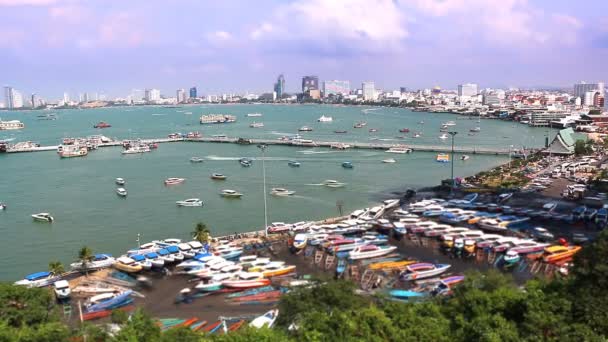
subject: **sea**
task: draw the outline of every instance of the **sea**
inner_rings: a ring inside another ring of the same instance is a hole
[[[0,214],[0,280],[14,281],[30,273],[46,270],[50,261],[62,261],[66,266],[75,261],[79,249],[86,245],[96,253],[107,253],[118,256],[141,242],[167,238],[188,239],[197,222],[205,222],[215,236],[264,229],[263,163],[266,170],[268,223],[323,219],[372,205],[382,198],[390,198],[396,191],[435,185],[450,176],[450,163],[436,163],[436,153],[389,154],[378,150],[332,150],[324,148],[268,146],[263,159],[261,150],[255,146],[187,142],[161,143],[158,149],[146,154],[121,155],[121,147],[101,148],[82,158],[60,159],[55,152],[0,154],[0,201],[8,206]],[[449,114],[415,112],[400,108],[315,105],[240,105],[218,105],[117,107],[75,110],[1,112],[2,120],[20,119],[27,127],[19,131],[0,131],[0,140],[32,141],[45,145],[59,145],[65,137],[82,137],[101,134],[114,139],[162,138],[171,133],[201,132],[205,136],[223,134],[232,137],[277,139],[283,136],[296,134],[301,126],[310,126],[314,131],[301,133],[303,138],[321,141],[374,142],[401,144],[450,145],[452,141],[439,139],[441,123],[455,121],[455,146],[470,146],[503,148],[541,147],[546,138],[552,139],[556,131],[543,128],[533,128],[513,122],[475,119]],[[464,177],[509,161],[508,156],[472,155],[464,162],[457,155],[454,162],[454,176]],[[215,125],[199,125],[199,116],[214,113],[231,114],[237,117],[237,123]],[[199,197],[204,203],[204,207],[177,207],[175,201]],[[115,193],[117,176],[125,179],[129,197],[121,198]],[[34,222],[31,215],[40,212],[50,212],[56,220],[52,223]],[[268,195],[274,186],[296,191],[292,197],[277,197]],[[218,194],[224,189],[231,189],[245,194],[239,199],[226,199]],[[320,184],[330,178],[347,184],[342,188],[327,188]],[[166,187],[162,182],[169,177],[186,178],[185,183]],[[253,160],[252,167],[242,167],[237,160],[245,156]],[[227,175],[226,181],[213,181],[209,176],[215,172]],[[105,129],[92,128],[101,120],[113,126]],[[331,123],[316,122],[321,115],[334,117]],[[55,113],[57,120],[43,120],[38,116]],[[291,159],[301,162],[299,169],[287,165]],[[190,163],[191,156],[204,158],[203,163]],[[345,161],[353,162],[353,169],[345,169],[341,165]],[[249,128],[252,122],[263,122],[263,128]],[[354,129],[354,124],[363,121],[368,123],[364,128]],[[480,133],[469,135],[469,129],[480,126]],[[381,163],[386,158],[395,158],[397,163]],[[247,117],[247,113],[261,113],[263,117]],[[398,133],[401,128],[411,129],[409,134]],[[417,131],[422,137],[412,138]],[[338,135],[335,130],[347,130]]]

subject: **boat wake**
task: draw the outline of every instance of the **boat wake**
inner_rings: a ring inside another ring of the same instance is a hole
[[[336,150],[334,151],[326,151],[308,150],[300,150],[296,152],[298,153],[307,154],[327,154],[336,153],[341,152]]]
[[[293,136],[298,134],[295,133],[287,133],[283,132],[271,131],[270,134],[282,136]]]
[[[0,143],[4,143],[8,142],[13,141],[16,139],[14,138],[9,138],[5,139],[0,139]]]
[[[154,113],[150,115],[154,116],[164,116],[167,114],[157,113]]]

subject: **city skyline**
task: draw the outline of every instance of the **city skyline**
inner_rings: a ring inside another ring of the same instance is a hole
[[[270,92],[278,74],[284,74],[287,93],[298,92],[303,75],[317,75],[320,80],[348,80],[353,86],[372,79],[378,88],[397,89],[403,85],[411,89],[439,86],[454,89],[463,82],[474,82],[483,87],[569,87],[583,79],[591,82],[606,79],[605,61],[608,56],[608,4],[602,1],[588,1],[582,13],[579,5],[565,0],[528,2],[523,0],[493,1],[463,0],[425,1],[349,1],[298,0],[287,3],[268,0],[252,3],[234,1],[201,4],[195,1],[180,1],[177,7],[154,1],[146,2],[91,1],[86,3],[68,0],[0,0],[0,45],[4,52],[0,59],[5,66],[0,83],[48,98],[60,98],[65,91],[74,95],[85,91],[104,93],[110,97],[125,96],[134,88],[160,88],[163,94],[174,94],[176,89],[197,86],[198,93],[227,92]],[[201,14],[212,14],[200,20]]]

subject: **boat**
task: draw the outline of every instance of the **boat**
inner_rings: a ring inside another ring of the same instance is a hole
[[[406,280],[416,280],[436,276],[448,270],[452,266],[448,264],[417,263],[412,265],[406,266],[406,270],[401,274],[401,279]]]
[[[46,222],[53,222],[54,220],[54,218],[48,213],[37,213],[39,214],[35,214],[31,215],[32,217],[35,221]]]
[[[211,281],[207,283],[200,281],[194,288],[202,292],[212,292],[220,290],[222,287],[222,283],[220,282],[215,282]]]
[[[418,132],[414,134],[413,137],[414,138],[419,138],[423,135],[419,132]]]
[[[211,175],[211,179],[218,180],[225,180],[227,177],[225,175],[218,173],[214,173]]]
[[[384,163],[396,163],[396,160],[392,158],[388,158],[381,161]]]
[[[426,292],[421,292],[410,290],[397,289],[393,289],[388,292],[389,296],[398,300],[408,300],[416,298],[422,298],[427,296]]]
[[[222,286],[227,288],[244,289],[250,288],[261,287],[270,285],[270,279],[252,279],[250,280],[238,279],[236,280],[226,280],[221,282]]]
[[[195,163],[201,163],[205,160],[203,158],[197,157],[191,157],[190,160],[190,162]]]
[[[457,124],[453,121],[448,121],[444,123],[441,125],[448,126],[454,126]]]
[[[71,269],[75,271],[82,271],[97,270],[103,268],[110,267],[114,264],[116,260],[111,255],[107,254],[95,254],[92,259],[92,260],[84,262],[80,261],[76,262],[70,264]]]
[[[86,146],[82,145],[75,144],[73,145],[61,145],[57,148],[57,152],[60,157],[62,158],[83,157],[88,155],[88,149]]]
[[[153,266],[151,261],[147,259],[146,258],[146,257],[140,254],[132,254],[128,256],[138,264],[141,265],[142,269],[145,270],[150,270],[152,267]]]
[[[357,128],[362,128],[366,126],[367,124],[367,122],[358,122],[352,127]]]
[[[443,133],[440,137],[439,135],[439,139],[444,140],[448,139],[448,135],[444,133],[444,135]]]
[[[93,127],[97,129],[109,128],[112,127],[111,125],[103,121],[100,121],[100,122],[94,125]]]
[[[334,119],[330,116],[327,116],[323,115],[316,120],[319,122],[332,122],[333,120]]]
[[[279,313],[279,309],[273,309],[258,317],[254,319],[250,322],[250,326],[256,328],[264,328],[262,327],[272,328],[273,325],[277,318]]]
[[[149,145],[148,145],[142,144],[144,145],[134,145],[129,147],[121,152],[121,154],[125,155],[132,154],[137,154],[150,152],[150,148]]]
[[[165,185],[175,185],[183,183],[186,180],[183,178],[167,178],[164,182]]]
[[[451,289],[456,285],[464,281],[465,276],[457,275],[455,276],[451,276],[444,278],[440,279],[439,283],[430,291],[431,295],[436,296],[443,295],[447,295],[451,293]]]
[[[250,117],[261,117],[264,116],[260,113],[249,113],[245,116]]]
[[[294,160],[288,162],[288,164],[289,166],[294,167],[300,167],[301,165],[301,163],[297,161],[292,161]]]
[[[394,246],[379,246],[371,244],[370,245],[366,245],[356,248],[349,252],[349,258],[352,260],[356,260],[369,258],[373,258],[389,254],[398,248]]]
[[[236,116],[223,114],[210,114],[208,115],[202,115],[199,120],[200,124],[218,124],[233,123],[237,121]]]
[[[451,160],[450,159],[449,155],[444,153],[439,153],[441,154],[437,154],[436,159],[437,162],[446,163],[447,163]]]
[[[466,161],[467,160],[471,158],[467,155],[462,155],[460,159],[463,161]]]
[[[0,202],[0,210],[5,210],[7,207],[4,203]]]
[[[394,146],[385,151],[385,152],[390,153],[402,154],[411,153],[412,151],[412,149],[404,146]]]
[[[90,298],[88,302],[85,306],[87,312],[94,312],[108,309],[117,307],[127,302],[130,296],[133,292],[132,290],[128,290],[123,292],[117,293],[106,293],[95,296]]]
[[[352,163],[353,162],[350,162],[346,161],[341,164],[343,168],[350,169],[352,169],[354,167]]]
[[[339,134],[344,134],[348,133],[348,131],[344,130],[334,130],[334,133]]]
[[[497,202],[500,203],[504,203],[508,201],[513,195],[513,193],[511,192],[509,193],[503,193],[499,195],[498,194],[498,198]]]
[[[126,184],[126,181],[122,178],[117,178],[116,177],[115,182],[117,185],[121,185],[121,186]]]
[[[399,132],[402,133],[409,133],[410,131],[411,130],[407,128],[406,128],[399,129]]]
[[[542,241],[551,241],[555,239],[554,235],[551,233],[545,228],[539,227],[535,227],[532,231],[532,235],[538,239]]]
[[[279,276],[295,272],[297,266],[293,265],[285,265],[282,263],[270,263],[263,267],[262,273],[265,278],[271,278],[269,277]]]
[[[574,221],[578,221],[583,219],[584,217],[584,215],[587,210],[586,206],[578,206],[580,207],[576,207],[572,212],[572,220]]]
[[[292,245],[295,249],[300,250],[306,247],[307,246],[308,238],[309,237],[308,234],[304,234],[300,233],[295,235],[293,240]]]
[[[378,132],[378,129],[374,128],[371,128],[367,131],[371,133]]]
[[[21,122],[19,120],[15,120],[3,121],[0,118],[0,131],[3,130],[17,130],[25,128],[25,125]]]
[[[309,132],[314,130],[310,127],[306,126],[303,126],[299,128],[298,131],[303,132]]]
[[[225,189],[220,193],[222,197],[231,198],[239,198],[243,196],[243,194],[229,189]]]
[[[556,245],[550,246],[545,248],[542,258],[544,262],[550,263],[554,263],[565,259],[570,258],[575,254],[579,252],[583,248],[580,246],[571,246]]]
[[[295,194],[295,191],[291,191],[287,189],[283,188],[272,188],[271,193],[271,195],[280,196],[290,196]]]
[[[191,139],[197,139],[202,137],[201,133],[197,131],[195,132],[189,132],[186,134],[186,138]]]
[[[39,272],[27,275],[23,279],[18,281],[13,284],[17,285],[31,287],[44,287],[50,285],[61,278],[51,272],[45,271],[43,272]]]
[[[481,130],[481,129],[478,125],[477,127],[471,128],[469,131],[473,133],[480,132]]]
[[[260,122],[261,123],[255,122],[254,122],[249,125],[250,128],[260,128],[264,127],[264,124]]]
[[[326,180],[321,184],[327,187],[336,188],[344,187],[346,184],[347,183],[342,183],[335,180]]]
[[[134,273],[139,272],[143,269],[142,265],[138,263],[134,260],[132,258],[125,256],[121,256],[123,257],[119,257],[113,265],[113,267],[121,271],[123,271],[129,273]]]
[[[514,264],[520,261],[521,259],[521,257],[519,253],[515,251],[509,250],[508,250],[503,257],[503,262],[504,260],[505,264],[510,265]]]
[[[184,200],[179,201],[175,201],[178,206],[187,207],[202,207],[203,205],[203,201],[198,198],[193,198]]]
[[[241,165],[241,166],[245,167],[249,167],[253,164],[252,163],[251,161],[247,159],[244,159],[239,161],[239,162]]]
[[[127,190],[121,187],[119,188],[117,188],[116,191],[117,195],[122,197],[126,197],[128,195]]]
[[[60,300],[69,298],[71,293],[70,287],[68,281],[64,280],[58,280],[60,281],[56,281],[53,285],[53,288],[56,298]]]
[[[144,256],[148,261],[151,265],[152,267],[156,267],[161,268],[164,266],[165,262],[157,253],[153,252],[148,252],[150,253],[145,253]]]

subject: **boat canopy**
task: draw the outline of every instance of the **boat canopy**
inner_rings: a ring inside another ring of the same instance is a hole
[[[159,255],[164,256],[168,255],[169,253],[170,252],[166,249],[159,249],[157,252]]]
[[[48,277],[51,275],[51,272],[45,271],[41,272],[39,272],[28,275],[24,278],[27,280],[32,281]]]
[[[177,246],[171,245],[172,246],[167,246],[166,249],[168,252],[173,253],[179,253],[179,248]]]
[[[94,256],[94,260],[97,261],[101,260],[105,260],[111,257],[111,255],[109,254],[97,254],[95,255]]]
[[[157,253],[152,252],[150,253],[145,254],[145,257],[149,259],[155,259],[159,257]]]
[[[135,255],[131,255],[130,258],[137,262],[144,261],[145,259],[145,257],[141,255],[137,254]]]

